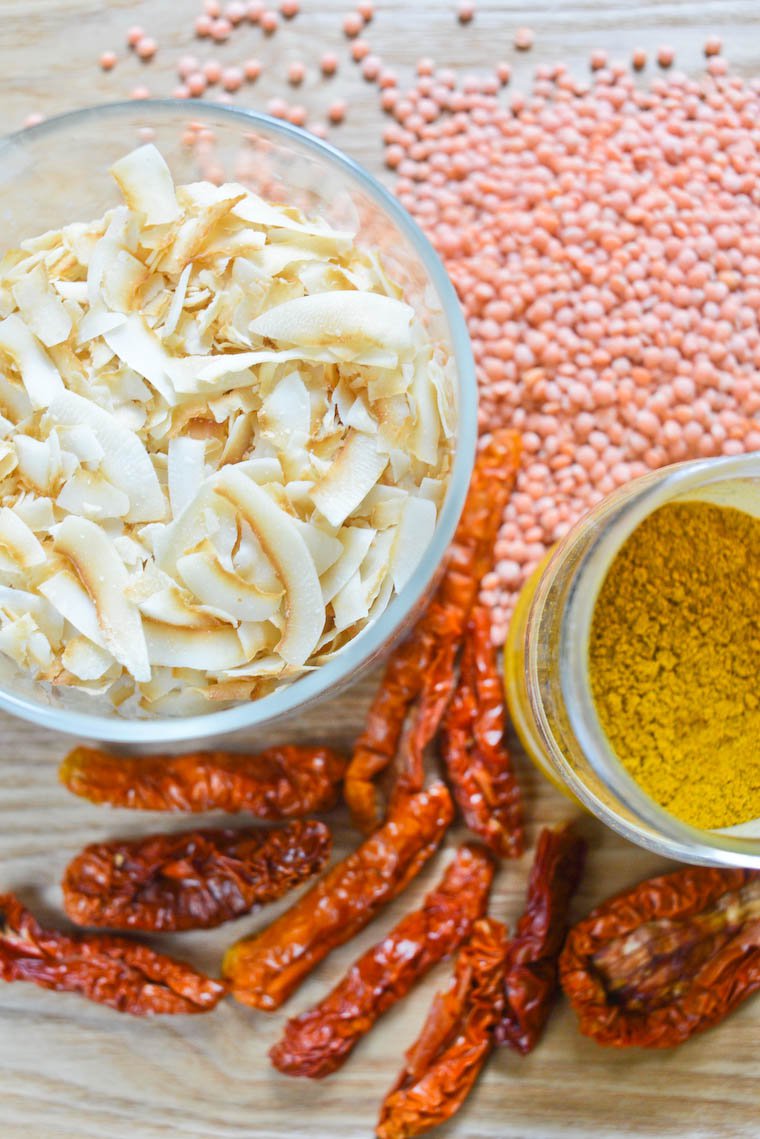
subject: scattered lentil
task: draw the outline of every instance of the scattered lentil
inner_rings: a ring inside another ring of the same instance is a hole
[[[334,124],[339,124],[343,122],[346,116],[347,108],[347,103],[343,100],[336,100],[330,104],[327,112],[329,121]]]
[[[356,62],[361,62],[370,52],[370,46],[368,42],[362,39],[355,39],[351,46],[351,53],[352,59]]]
[[[296,17],[300,11],[300,5],[298,0],[282,0],[280,7],[280,12],[285,19],[290,20]]]
[[[133,25],[128,30],[126,34],[126,42],[129,47],[135,48],[138,43],[145,35],[143,28],[137,25]]]
[[[657,55],[657,62],[660,67],[665,68],[669,68],[673,63],[675,59],[675,51],[671,46],[663,45],[658,48]]]
[[[706,57],[720,55],[722,48],[722,42],[720,37],[712,35],[706,40],[703,51]]]
[[[261,71],[261,64],[259,60],[251,57],[250,59],[246,60],[243,66],[243,70],[245,78],[248,82],[254,82],[259,78]]]
[[[228,92],[237,92],[243,84],[245,76],[242,68],[235,66],[231,66],[223,69],[221,73],[221,84],[224,90]]]
[[[647,55],[644,49],[638,48],[633,51],[631,59],[632,67],[638,71],[642,70],[646,67],[647,61]]]
[[[534,41],[534,34],[531,28],[526,27],[522,27],[517,29],[514,36],[514,47],[518,50],[523,51],[527,51],[532,48]]]
[[[333,76],[337,72],[338,66],[338,60],[336,55],[331,52],[326,52],[321,56],[320,63],[320,69],[323,75],[327,77]]]
[[[103,71],[111,71],[117,65],[117,56],[115,52],[111,51],[106,51],[101,54],[99,61],[99,65]]]
[[[343,29],[344,33],[347,38],[355,38],[360,34],[364,26],[364,21],[361,15],[357,12],[353,12],[346,15],[343,22]]]
[[[275,33],[279,26],[279,18],[277,12],[270,10],[265,10],[261,15],[259,19],[259,26],[266,35],[271,35]]]

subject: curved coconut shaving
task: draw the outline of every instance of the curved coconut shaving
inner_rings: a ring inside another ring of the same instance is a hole
[[[176,186],[158,149],[148,144],[125,156],[111,169],[125,202],[89,224],[78,222],[24,242],[0,261],[0,656],[38,681],[110,701],[123,715],[182,714],[263,694],[327,660],[377,617],[409,578],[432,536],[450,468],[454,397],[444,349],[432,340],[375,253],[362,251],[354,236],[286,205],[266,202],[239,184]]]

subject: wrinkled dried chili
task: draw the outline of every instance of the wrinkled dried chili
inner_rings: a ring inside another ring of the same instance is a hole
[[[27,981],[48,989],[73,992],[122,1012],[137,1016],[202,1013],[211,1010],[226,993],[225,985],[200,973],[185,963],[154,951],[144,944],[121,937],[102,934],[68,934],[44,929],[14,895],[0,895],[0,978],[6,982]]]
[[[558,991],[558,960],[567,932],[569,903],[581,879],[587,845],[567,827],[558,830],[543,829],[539,838],[529,881],[525,911],[519,921],[509,950],[504,990],[504,1008],[495,1030],[497,1043],[510,1045],[525,1055],[534,1048],[542,1032]]]
[[[329,809],[337,800],[345,766],[343,758],[327,747],[292,746],[273,747],[255,755],[220,751],[180,755],[116,756],[97,749],[77,747],[67,756],[60,767],[60,779],[69,790],[93,802],[146,810],[200,812],[219,810],[231,813],[245,810],[258,818],[274,821],[303,816]]]
[[[446,705],[440,694],[452,691],[455,654],[484,574],[489,567],[500,522],[516,476],[520,450],[519,438],[514,432],[503,430],[494,433],[478,454],[465,506],[449,554],[445,571],[430,605],[405,642],[392,654],[346,773],[344,793],[357,827],[370,832],[381,819],[375,780],[395,758],[407,717],[413,709],[419,727],[407,733],[405,754],[401,757],[399,779],[401,792],[414,793],[422,784],[422,747],[435,733]]]
[[[601,1043],[614,1046],[671,1047],[716,1024],[760,987],[760,871],[690,867],[645,881],[607,901],[571,929],[560,961],[562,986],[578,1016],[580,1030]]]
[[[517,857],[522,853],[524,837],[522,801],[505,739],[506,728],[503,689],[491,640],[491,627],[488,611],[477,606],[470,617],[461,658],[459,682],[444,717],[441,749],[451,787],[466,824],[500,857]]]
[[[379,1139],[410,1139],[451,1118],[467,1098],[493,1046],[492,1031],[503,1001],[503,980],[509,944],[505,927],[500,922],[486,918],[476,922],[470,939],[460,951],[449,987],[435,998],[419,1038],[407,1053],[405,1067],[382,1106],[376,1132]]]
[[[321,822],[299,821],[283,827],[236,830],[202,830],[91,844],[67,866],[62,885],[65,910],[71,919],[81,925],[160,932],[210,928],[249,912],[252,908],[277,899],[323,868],[331,852],[330,830]]]
[[[298,902],[261,933],[232,945],[224,957],[223,974],[231,982],[233,994],[240,1002],[265,1010],[275,1010],[288,998],[314,966],[336,947],[346,942],[373,919],[380,909],[403,890],[436,848],[453,817],[453,805],[447,789],[439,783],[409,799],[384,825],[346,858],[331,868]]]
[[[338,984],[318,1005],[288,1022],[282,1038],[269,1053],[275,1068],[287,1074],[320,1079],[334,1072],[345,1062],[353,1048],[383,1013],[404,997],[432,966],[456,949],[469,934],[475,921],[485,913],[494,865],[483,847],[464,845],[457,853],[434,890],[426,896],[420,909],[408,914],[377,944],[362,955]]]

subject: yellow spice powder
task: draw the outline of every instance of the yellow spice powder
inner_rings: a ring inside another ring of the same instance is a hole
[[[760,817],[760,699],[757,692],[760,673],[760,520],[738,509],[699,502],[684,502],[663,506],[642,523],[621,548],[604,581],[594,610],[589,647],[590,682],[598,716],[616,754],[639,785],[659,804],[684,821],[701,828],[727,827]]]

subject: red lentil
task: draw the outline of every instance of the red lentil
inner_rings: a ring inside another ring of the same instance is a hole
[[[115,52],[111,51],[107,51],[102,53],[99,60],[99,64],[102,70],[106,71],[110,71],[117,65],[117,56]]]
[[[327,77],[332,76],[337,72],[338,66],[338,61],[337,57],[334,53],[328,52],[322,55],[320,61],[320,69],[323,75]]]

